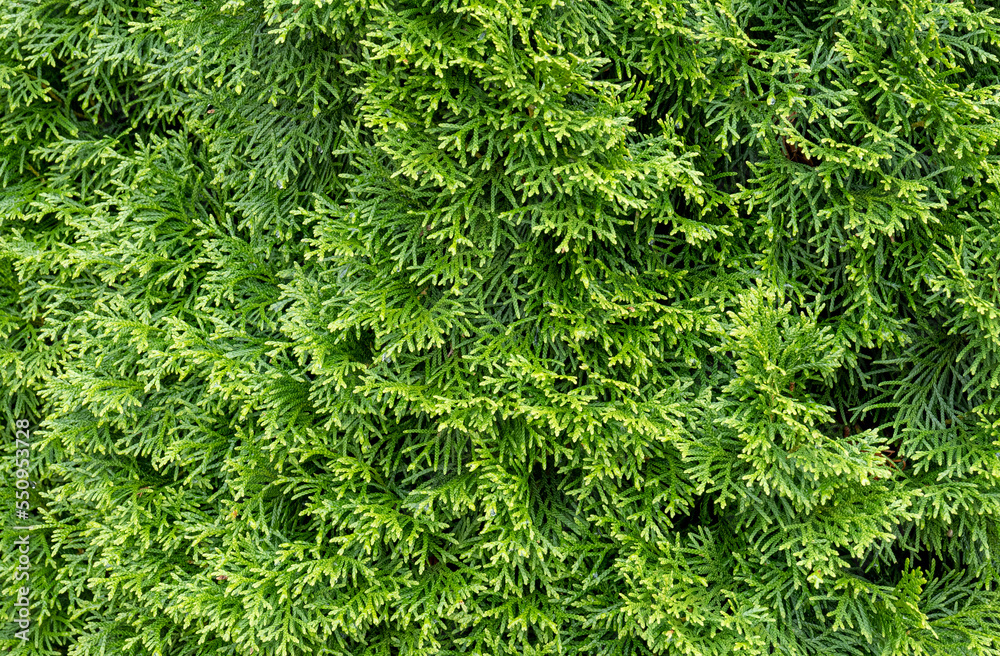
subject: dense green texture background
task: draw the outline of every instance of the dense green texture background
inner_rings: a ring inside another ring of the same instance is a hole
[[[982,656],[999,654],[1000,447],[1000,13],[995,2],[919,0],[685,0],[443,1],[1,0],[0,5],[0,397],[5,421],[3,511],[13,526],[13,421],[32,422],[32,629],[24,646],[6,623],[0,641],[16,654],[299,655],[569,654],[589,655]],[[3,604],[14,607],[14,531],[3,533]]]

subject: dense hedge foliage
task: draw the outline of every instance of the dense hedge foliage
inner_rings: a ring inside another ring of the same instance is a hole
[[[14,461],[14,421],[31,422],[31,627],[25,643],[8,621],[0,640],[16,654],[445,656],[459,654],[893,656],[1000,655],[1000,527],[1000,11],[995,0],[227,0],[3,0],[0,4],[0,370],[5,464]],[[4,608],[14,610],[17,523],[12,512],[2,539]],[[16,489],[7,475],[1,499],[13,509]]]

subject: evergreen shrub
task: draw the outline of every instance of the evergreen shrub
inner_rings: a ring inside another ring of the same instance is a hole
[[[12,618],[19,586],[30,587],[30,630],[6,622],[0,640],[12,654],[206,656],[661,655],[676,656],[995,656],[1000,654],[1000,456],[1000,6],[992,0],[6,0],[0,2],[0,385],[4,428],[3,606]],[[30,423],[30,517],[16,517],[16,421]],[[21,535],[30,534],[30,582],[16,581]]]

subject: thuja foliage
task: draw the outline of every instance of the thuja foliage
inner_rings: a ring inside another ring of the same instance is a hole
[[[226,0],[4,0],[0,5],[0,388],[5,425],[26,417],[32,424],[31,628],[26,642],[6,623],[2,640],[16,654],[444,656],[460,654],[894,656],[1000,655],[1000,528],[1000,8],[986,0]],[[3,592],[9,617],[18,587],[12,518],[3,537]],[[16,501],[9,471],[2,494],[6,514]],[[4,441],[5,471],[14,456],[13,430]]]

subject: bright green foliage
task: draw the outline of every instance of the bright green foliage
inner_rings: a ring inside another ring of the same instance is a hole
[[[25,417],[32,423],[32,625],[25,645],[6,623],[0,641],[16,654],[207,656],[649,655],[692,656],[998,656],[1000,647],[1000,334],[1000,5],[982,0],[730,0],[446,0],[227,0],[5,0],[0,5],[0,387],[5,426]],[[17,531],[5,530],[2,586],[7,613],[14,608]],[[13,430],[3,443],[5,463],[14,459]],[[16,488],[5,483],[1,500],[11,510]]]

